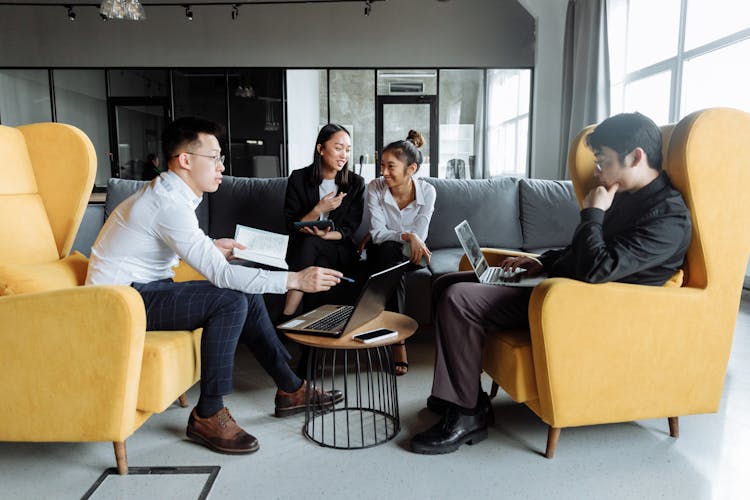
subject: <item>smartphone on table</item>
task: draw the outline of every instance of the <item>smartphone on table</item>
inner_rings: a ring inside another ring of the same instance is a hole
[[[373,330],[357,334],[352,337],[355,341],[361,342],[367,344],[381,341],[390,338],[398,336],[398,332],[393,330],[384,328]]]

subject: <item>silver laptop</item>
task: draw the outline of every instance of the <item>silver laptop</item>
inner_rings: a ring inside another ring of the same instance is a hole
[[[386,302],[395,291],[401,277],[409,263],[407,261],[370,276],[364,286],[354,306],[340,305],[324,305],[294,318],[278,326],[280,330],[293,333],[300,333],[332,337],[339,337],[350,332],[379,315],[385,308]]]
[[[544,275],[529,277],[524,276],[526,271],[524,268],[517,268],[513,270],[505,270],[499,267],[490,267],[487,262],[483,254],[476,238],[467,221],[465,220],[458,224],[454,229],[459,240],[480,283],[495,285],[526,287],[534,287],[546,278]]]

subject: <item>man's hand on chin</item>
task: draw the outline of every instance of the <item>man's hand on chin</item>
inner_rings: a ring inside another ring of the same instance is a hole
[[[304,292],[316,292],[329,290],[340,282],[339,278],[343,276],[341,272],[331,269],[321,267],[311,266],[301,271],[288,273],[287,282],[287,290],[300,290]]]
[[[612,204],[615,195],[620,184],[614,183],[608,188],[604,186],[599,186],[589,192],[583,200],[583,208],[598,208],[604,211],[608,210]]]

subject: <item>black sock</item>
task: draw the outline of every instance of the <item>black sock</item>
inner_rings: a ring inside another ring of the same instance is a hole
[[[200,418],[207,418],[212,416],[222,409],[224,405],[222,396],[209,396],[201,394],[196,408],[196,412]]]
[[[460,406],[456,405],[456,406],[461,414],[466,415],[473,416],[478,414],[478,410],[475,406],[475,408],[467,408]]]

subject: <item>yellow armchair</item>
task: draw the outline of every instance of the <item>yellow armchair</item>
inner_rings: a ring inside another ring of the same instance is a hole
[[[549,427],[546,456],[553,457],[561,428],[667,417],[671,436],[678,437],[678,416],[717,411],[720,403],[750,244],[750,216],[743,193],[750,180],[750,156],[747,151],[747,139],[750,135],[750,114],[727,108],[713,108],[693,113],[674,125],[661,129],[668,140],[664,167],[676,188],[682,193],[692,214],[693,234],[683,270],[685,275],[682,287],[654,287],[615,283],[594,285],[563,278],[547,279],[535,288],[529,306],[530,331],[496,332],[490,336],[483,355],[482,369],[515,400],[527,404]],[[579,200],[588,190],[595,160],[583,141],[590,128],[583,130],[570,146],[569,167]]]
[[[125,441],[153,413],[163,411],[200,378],[200,329],[192,332],[146,332],[145,310],[139,294],[129,286],[83,287],[88,260],[80,254],[69,255],[93,185],[97,165],[93,147],[86,135],[74,127],[55,123],[42,123],[15,128],[0,126],[0,150],[4,155],[0,167],[0,346],[0,388],[5,406],[0,415],[0,441],[113,441],[118,469],[122,475],[128,471]]]

